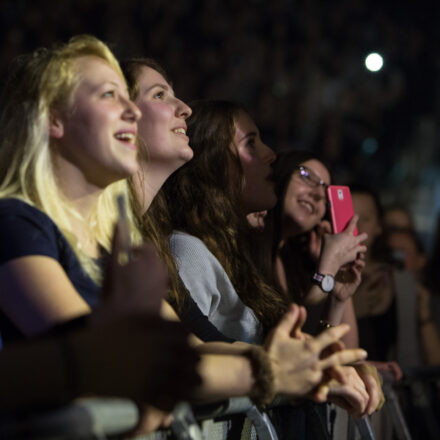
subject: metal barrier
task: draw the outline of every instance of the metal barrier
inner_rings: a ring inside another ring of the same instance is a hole
[[[139,413],[137,405],[128,400],[118,399],[85,398],[80,399],[65,407],[49,411],[40,411],[10,415],[4,415],[0,420],[0,439],[27,439],[70,440],[91,439],[98,440],[123,438],[124,434],[134,429],[139,421]],[[203,435],[198,422],[215,419],[226,420],[235,415],[244,414],[250,421],[259,440],[278,440],[278,435],[267,413],[260,412],[248,398],[233,398],[215,405],[199,406],[194,414],[190,404],[184,403],[177,405],[174,411],[174,420],[169,431],[159,431],[152,434],[136,437],[136,439],[156,440],[169,438],[171,433],[178,440],[203,440]],[[369,440],[376,440],[367,419],[360,419],[356,424],[362,439]]]
[[[129,400],[117,399],[85,398],[77,400],[65,407],[52,410],[25,412],[16,412],[12,414],[3,414],[0,418],[0,439],[28,439],[69,440],[92,439],[99,440],[124,438],[124,434],[134,429],[139,421],[139,411],[137,405]],[[177,405],[174,411],[174,420],[169,430],[138,437],[136,439],[161,440],[172,436],[179,440],[203,440],[203,435],[199,422],[218,420],[229,420],[240,414],[246,416],[259,440],[278,440],[278,435],[267,413],[259,411],[248,398],[236,398],[209,405],[194,406],[184,403]],[[424,426],[428,434],[425,438],[438,440],[440,436],[439,422],[430,403],[426,384],[440,380],[440,368],[413,368],[404,370],[404,379],[396,385],[392,382],[391,377],[384,376],[384,391],[387,400],[382,411],[391,421],[398,440],[411,440],[411,434],[400,403],[399,394],[402,388],[409,390],[412,405],[420,410]],[[368,418],[349,422],[345,439],[376,440]],[[270,408],[274,409],[286,404],[286,399],[278,398]]]

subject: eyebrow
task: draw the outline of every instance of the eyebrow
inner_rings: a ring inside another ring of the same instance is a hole
[[[247,138],[251,137],[255,137],[257,136],[257,132],[253,131],[251,132],[249,132],[244,135],[240,140],[239,138],[239,142],[241,142]]]
[[[156,83],[152,85],[145,90],[144,93],[146,93],[153,89],[153,88],[158,87],[166,91],[170,91],[171,94],[172,90],[168,85],[161,83]]]
[[[107,85],[112,85],[118,88],[119,89],[121,88],[121,84],[118,83],[114,81],[105,81],[104,83],[97,86],[97,89],[99,89],[106,86]],[[121,90],[125,91],[128,95],[128,88],[123,86]]]

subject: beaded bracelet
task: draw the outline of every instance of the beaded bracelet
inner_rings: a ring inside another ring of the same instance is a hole
[[[245,352],[245,356],[249,359],[254,379],[254,384],[250,393],[251,400],[260,408],[272,402],[275,396],[274,379],[273,373],[269,357],[265,350],[261,347],[253,347]]]

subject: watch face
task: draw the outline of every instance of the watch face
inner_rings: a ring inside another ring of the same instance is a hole
[[[325,275],[322,281],[322,286],[323,290],[327,292],[331,292],[333,290],[334,286],[334,279],[333,277],[329,275]]]

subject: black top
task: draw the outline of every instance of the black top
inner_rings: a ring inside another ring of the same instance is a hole
[[[91,308],[95,307],[99,302],[100,288],[83,270],[69,243],[55,224],[47,215],[38,209],[22,201],[15,199],[1,199],[0,204],[0,265],[20,257],[33,255],[46,256],[54,259],[60,263],[74,287]],[[0,309],[0,329],[3,342],[8,342],[24,337],[21,332],[7,317]],[[13,292],[4,292],[4,294],[13,295]]]
[[[209,321],[208,317],[204,315],[189,293],[188,292],[183,312],[178,315],[183,325],[188,331],[193,333],[200,339],[205,342],[212,342],[217,341],[234,343],[235,340],[226,336],[218,330],[216,326]]]

